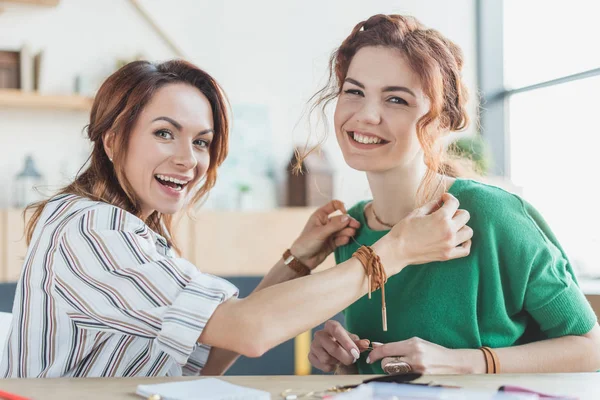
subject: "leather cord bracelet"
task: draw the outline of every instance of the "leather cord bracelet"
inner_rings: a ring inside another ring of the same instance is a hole
[[[500,365],[498,357],[496,353],[489,347],[484,346],[479,349],[483,352],[486,362],[486,374],[496,374],[500,373]]]
[[[300,276],[308,276],[311,272],[310,268],[305,265],[299,260],[294,256],[292,254],[290,249],[287,249],[283,255],[284,264],[286,265],[294,271]]]
[[[361,263],[368,278],[368,285],[369,289],[368,298],[371,299],[371,293],[381,287],[382,305],[382,321],[383,331],[387,331],[387,314],[385,296],[385,284],[387,281],[387,275],[379,257],[373,250],[371,247],[363,245],[353,254]]]

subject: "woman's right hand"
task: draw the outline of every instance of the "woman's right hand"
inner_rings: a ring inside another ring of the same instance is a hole
[[[374,245],[378,254],[382,253],[390,257],[384,257],[385,261],[391,261],[393,265],[383,265],[393,274],[399,272],[404,266],[422,264],[435,261],[445,261],[465,257],[470,254],[471,240],[474,231],[466,224],[470,218],[469,212],[458,208],[460,204],[455,197],[448,193],[444,193],[439,201],[432,201],[415,210],[392,228],[390,232]]]
[[[311,364],[316,368],[326,372],[338,371],[340,367],[342,371],[356,362],[361,352],[367,350],[370,343],[367,339],[360,340],[358,336],[350,333],[337,321],[330,320],[325,323],[324,329],[316,332],[313,339],[308,357]]]

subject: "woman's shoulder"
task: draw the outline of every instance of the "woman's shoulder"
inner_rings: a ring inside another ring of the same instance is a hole
[[[490,219],[499,220],[509,215],[523,214],[525,210],[525,202],[520,196],[497,186],[474,180],[468,179],[459,179],[450,187],[449,192],[455,196],[460,202],[460,208],[465,209],[471,213],[485,213]]]
[[[145,223],[132,214],[121,208],[103,201],[95,200],[82,196],[74,194],[62,194],[49,199],[42,214],[44,223],[48,225],[62,224],[65,228],[70,228],[84,220],[86,224],[80,224],[80,228],[88,229],[110,229],[114,230],[127,229],[138,229],[145,227]]]
[[[472,227],[476,226],[481,228],[492,229],[498,234],[506,233],[509,237],[521,240],[535,240],[549,236],[553,236],[547,224],[536,209],[530,204],[518,195],[500,187],[469,179],[460,179],[455,182],[459,186],[450,188],[450,192],[456,196],[460,203],[460,208],[469,211],[471,218],[469,224]]]

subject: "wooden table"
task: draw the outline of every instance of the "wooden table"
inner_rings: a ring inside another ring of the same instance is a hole
[[[136,385],[169,382],[194,378],[87,378],[71,379],[62,378],[58,379],[0,379],[0,389],[39,400],[64,400],[68,399],[107,400],[142,399],[135,395]],[[432,376],[420,378],[418,382],[431,382],[451,384],[469,388],[486,390],[491,393],[503,384],[512,384],[547,393],[577,396],[582,400],[600,399],[600,373],[583,374],[474,375]],[[221,377],[221,379],[237,384],[264,390],[270,392],[273,400],[280,399],[279,394],[284,390],[290,388],[304,391],[321,390],[337,385],[355,384],[370,376],[253,376]]]

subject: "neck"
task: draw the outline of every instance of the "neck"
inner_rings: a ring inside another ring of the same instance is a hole
[[[150,216],[155,212],[155,210],[142,208],[140,218],[143,221],[147,224],[148,224]]]
[[[368,172],[367,176],[373,197],[372,210],[367,216],[367,221],[376,221],[370,226],[380,226],[373,217],[373,210],[379,219],[386,224],[394,225],[400,221],[416,208],[417,204],[416,196],[419,187],[425,175],[427,168],[424,163],[419,162],[414,165],[381,172]]]

